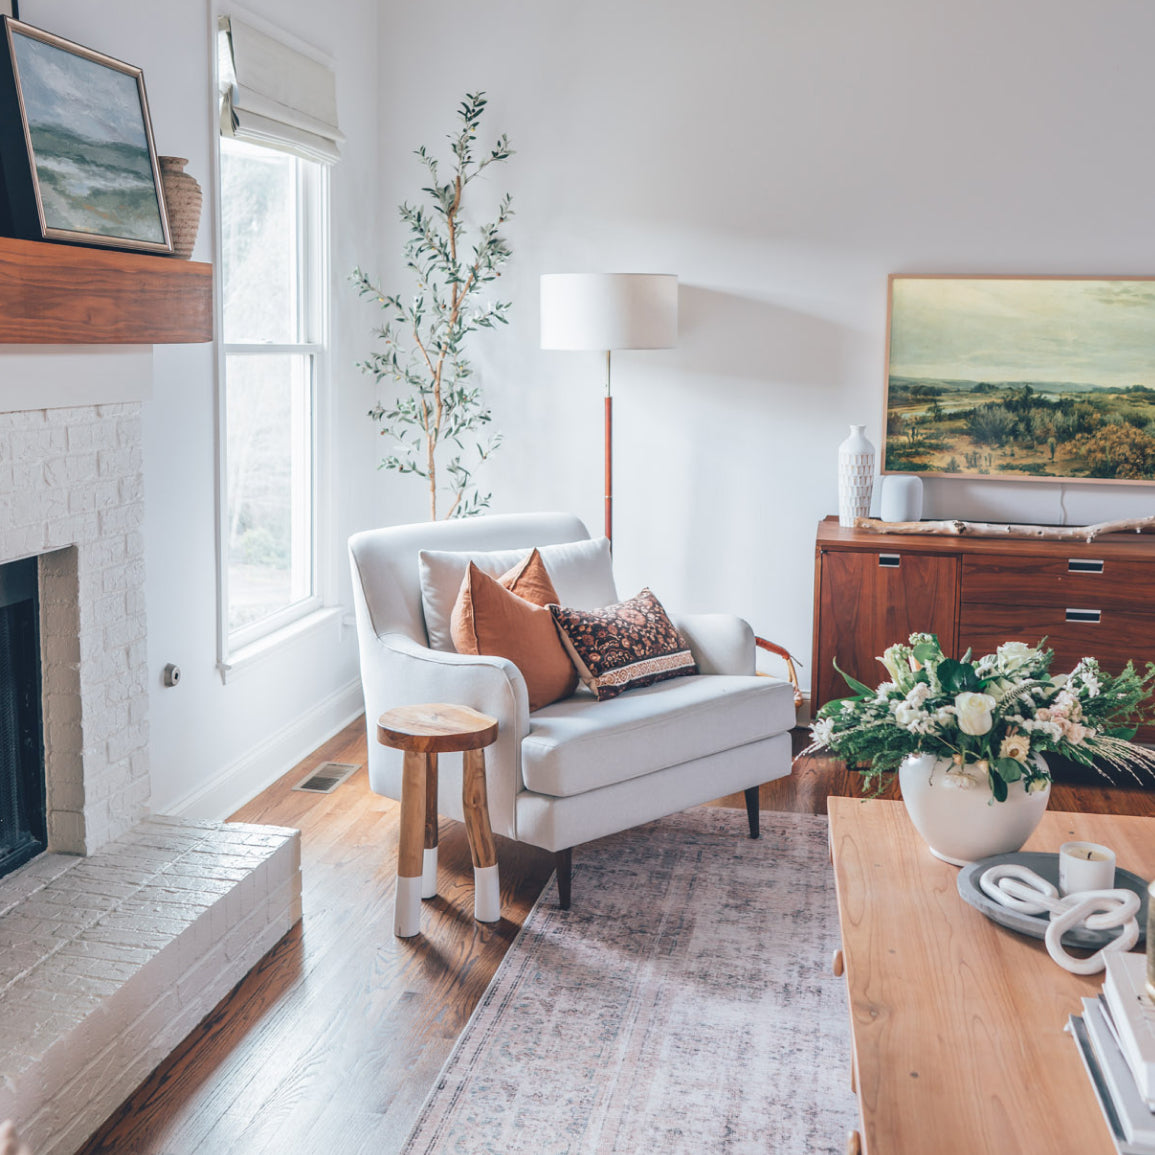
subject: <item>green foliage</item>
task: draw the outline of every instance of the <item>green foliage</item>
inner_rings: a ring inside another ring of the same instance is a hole
[[[998,403],[988,403],[974,409],[968,423],[967,431],[976,444],[987,444],[1001,447],[1011,435],[1015,425],[1015,420],[1008,407]]]
[[[421,190],[430,203],[426,206],[403,203],[398,212],[409,233],[404,249],[406,266],[416,281],[416,292],[410,297],[385,293],[358,267],[351,275],[361,297],[374,297],[387,317],[375,334],[382,347],[358,366],[378,383],[392,381],[399,387],[393,400],[375,405],[368,413],[394,445],[379,467],[425,479],[429,489],[431,518],[438,519],[438,494],[444,492],[449,502],[446,518],[469,516],[489,506],[490,495],[478,492],[473,471],[500,445],[500,434],[482,435],[492,416],[472,378],[473,370],[464,348],[473,333],[507,323],[508,301],[482,302],[483,288],[498,278],[512,251],[501,230],[513,214],[509,195],[502,197],[495,221],[475,227],[471,248],[464,244],[469,230],[462,217],[464,195],[469,185],[490,166],[514,155],[503,133],[488,151],[476,152],[476,136],[487,103],[484,92],[467,94],[457,111],[460,125],[449,137],[452,159],[443,178],[441,163],[423,146],[415,150],[430,182]]]
[[[1082,449],[1088,461],[1090,476],[1104,478],[1137,479],[1150,478],[1155,470],[1155,437],[1129,423],[1106,425],[1094,434],[1082,440]]]
[[[1052,752],[1102,771],[1155,771],[1155,752],[1130,744],[1137,726],[1152,719],[1152,695],[1155,690],[1155,664],[1149,663],[1141,675],[1130,662],[1117,677],[1104,672],[1093,658],[1083,658],[1069,674],[1051,676],[1052,651],[1015,642],[1005,643],[992,654],[973,660],[970,650],[959,660],[946,657],[933,634],[913,634],[907,644],[891,645],[880,659],[890,678],[874,689],[840,671],[855,695],[828,703],[819,710],[810,749],[826,748],[863,770],[866,787],[877,793],[907,756],[924,752],[949,761],[948,773],[959,776],[961,786],[984,782],[997,802],[1006,799],[1008,785],[1020,781],[1027,790],[1041,788],[1050,777],[1045,765],[1033,756]]]
[[[288,569],[290,562],[288,543],[285,539],[278,540],[266,526],[257,526],[244,531],[232,547],[233,554],[239,556],[242,563],[283,570]]]

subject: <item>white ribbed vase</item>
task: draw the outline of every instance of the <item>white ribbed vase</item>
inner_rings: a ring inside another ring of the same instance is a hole
[[[839,502],[839,525],[852,528],[855,518],[869,516],[875,464],[875,448],[865,436],[863,425],[850,425],[850,435],[839,445],[838,458]]]

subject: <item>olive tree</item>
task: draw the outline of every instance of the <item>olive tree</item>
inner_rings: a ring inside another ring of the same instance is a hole
[[[384,292],[358,267],[351,276],[361,296],[375,298],[386,318],[374,333],[380,345],[359,367],[378,382],[397,385],[393,398],[377,403],[368,413],[393,445],[379,467],[424,478],[428,487],[431,519],[438,519],[440,494],[445,518],[471,516],[488,506],[491,495],[478,492],[473,471],[500,445],[501,435],[487,430],[492,416],[476,383],[465,348],[474,332],[507,323],[508,301],[486,301],[485,291],[512,255],[501,229],[512,216],[510,195],[502,196],[494,221],[470,227],[462,216],[467,188],[489,167],[513,156],[505,133],[486,151],[477,152],[476,139],[487,101],[483,92],[467,94],[457,110],[459,125],[448,137],[452,159],[445,167],[423,146],[415,151],[430,182],[421,190],[428,204],[402,204],[398,211],[407,231],[403,257],[416,285],[410,296]]]

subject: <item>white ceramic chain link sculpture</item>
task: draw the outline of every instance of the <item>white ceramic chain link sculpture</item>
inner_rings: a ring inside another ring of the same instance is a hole
[[[1052,959],[1066,970],[1076,974],[1089,975],[1105,970],[1105,952],[1130,950],[1138,940],[1139,928],[1136,916],[1142,903],[1138,894],[1126,889],[1088,891],[1060,897],[1055,886],[1024,866],[1009,863],[989,867],[979,878],[980,889],[992,899],[1011,910],[1033,915],[1049,912],[1050,920],[1045,936],[1045,944]],[[1121,934],[1085,960],[1074,957],[1065,950],[1061,942],[1063,934],[1080,924],[1092,931],[1123,927]]]

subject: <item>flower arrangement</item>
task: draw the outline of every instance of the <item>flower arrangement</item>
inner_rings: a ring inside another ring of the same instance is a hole
[[[1137,767],[1155,771],[1155,751],[1131,743],[1138,726],[1150,718],[1150,698],[1155,686],[1155,664],[1149,663],[1141,675],[1130,662],[1119,675],[1110,675],[1092,658],[1083,658],[1069,674],[1050,674],[1054,651],[1017,642],[1005,642],[996,652],[973,661],[969,649],[960,661],[944,656],[936,636],[917,632],[906,643],[889,646],[881,660],[890,678],[873,689],[841,672],[855,694],[823,705],[811,730],[814,741],[808,750],[828,749],[852,764],[864,764],[865,781],[878,793],[906,756],[927,753],[952,762],[945,784],[965,789],[987,784],[995,800],[1005,801],[1008,784],[1021,780],[1028,793],[1045,788],[1051,777],[1044,761],[1033,756],[1052,752],[1104,772],[1125,770],[1138,778]]]

